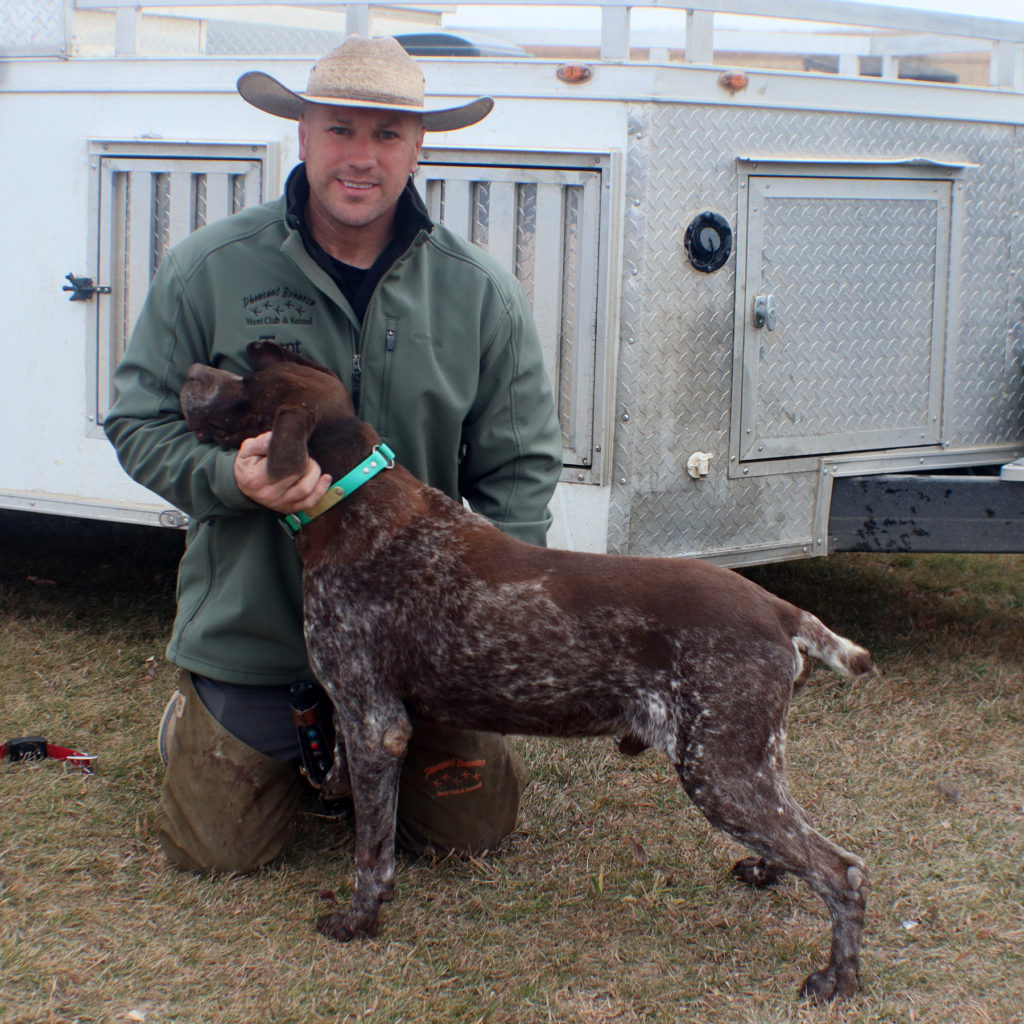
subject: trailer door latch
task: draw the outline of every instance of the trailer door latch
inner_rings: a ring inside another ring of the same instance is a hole
[[[753,324],[755,328],[765,328],[769,331],[774,331],[776,324],[776,311],[774,295],[768,294],[756,296],[754,301],[753,318]]]
[[[110,286],[95,285],[91,277],[77,276],[69,272],[64,278],[71,283],[62,287],[63,291],[72,293],[69,297],[69,301],[87,301],[92,299],[95,294],[109,294],[111,290]]]

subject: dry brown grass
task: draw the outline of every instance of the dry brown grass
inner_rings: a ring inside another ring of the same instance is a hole
[[[398,901],[390,905],[378,940],[344,946],[327,943],[311,930],[327,887],[344,897],[350,884],[351,840],[346,826],[309,817],[295,847],[282,862],[250,878],[197,878],[165,870],[151,833],[160,770],[152,734],[175,673],[160,661],[171,609],[177,536],[0,514],[0,737],[37,731],[100,755],[92,777],[65,775],[56,763],[0,765],[0,1020],[5,1024],[93,1022],[487,1022],[771,1024],[782,1022],[1001,1024],[1024,1019],[1024,557],[855,556],[759,569],[751,574],[872,648],[885,674],[853,685],[819,672],[795,703],[790,730],[791,785],[823,830],[867,858],[872,882],[861,995],[842,1007],[810,1008],[796,998],[797,985],[827,955],[828,923],[822,903],[797,881],[760,894],[731,883],[727,870],[741,849],[707,828],[660,757],[621,758],[608,742],[521,741],[534,775],[519,830],[498,854],[482,860],[400,861]]]

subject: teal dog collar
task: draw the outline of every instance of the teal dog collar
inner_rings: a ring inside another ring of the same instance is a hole
[[[293,513],[282,517],[281,522],[286,532],[293,537],[304,527],[352,493],[383,470],[392,468],[395,464],[395,454],[385,443],[373,447],[371,454],[352,470],[332,485],[318,503],[310,510]]]

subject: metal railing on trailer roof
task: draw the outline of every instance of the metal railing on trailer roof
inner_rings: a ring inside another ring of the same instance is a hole
[[[631,11],[644,8],[685,12],[685,62],[699,64],[714,64],[716,14],[775,19],[875,30],[864,35],[863,53],[846,52],[839,55],[839,71],[856,73],[857,56],[881,57],[883,77],[896,77],[898,56],[925,52],[982,51],[989,52],[991,86],[1024,92],[1024,22],[988,17],[903,8],[851,0],[711,0],[563,0],[555,5],[545,0],[474,0],[473,6],[594,8],[600,11],[600,58],[621,61],[629,57],[632,39]],[[270,5],[244,0],[163,0],[150,6],[135,0],[71,0],[76,11],[113,11],[116,15],[116,53],[134,54],[138,26],[148,9],[172,12],[176,9],[231,8],[264,9]],[[458,5],[432,5],[403,0],[390,0],[385,6],[347,0],[303,0],[302,9],[323,11],[344,9],[344,32],[368,34],[372,11],[379,8],[450,12]],[[276,3],[277,9],[291,5]]]

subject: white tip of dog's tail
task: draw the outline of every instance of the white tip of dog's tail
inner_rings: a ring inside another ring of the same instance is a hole
[[[839,674],[846,677],[867,676],[875,674],[875,670],[870,653],[866,649],[835,633],[813,615],[805,611],[801,615],[798,631],[794,637],[794,642],[800,650],[822,661]]]

